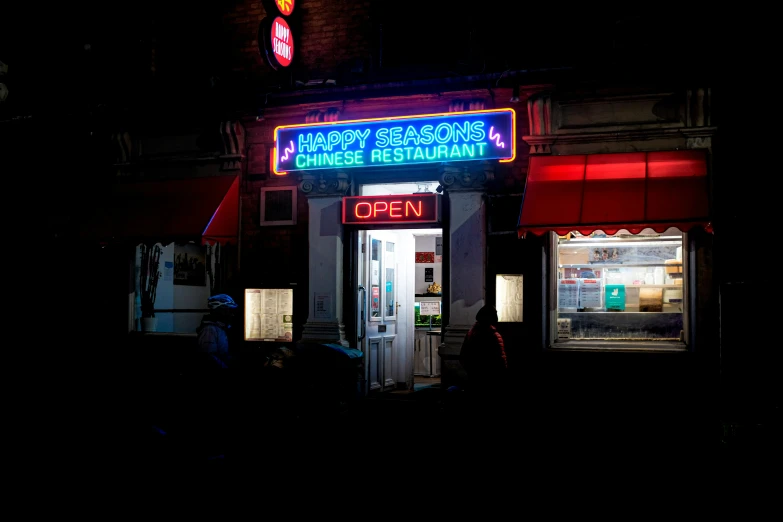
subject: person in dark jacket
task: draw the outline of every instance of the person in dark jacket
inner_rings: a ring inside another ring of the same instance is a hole
[[[476,316],[476,321],[467,334],[461,349],[459,359],[467,375],[467,383],[466,390],[477,413],[484,413],[492,415],[501,414],[499,410],[506,401],[508,392],[508,364],[504,342],[502,337],[495,327],[498,322],[498,315],[496,309],[490,305],[486,305],[479,310]]]
[[[237,305],[231,297],[225,294],[219,294],[208,297],[208,306],[210,313],[204,316],[197,330],[197,340],[200,353],[206,354],[214,366],[224,368],[228,367],[230,360],[233,355],[231,348],[232,329]]]
[[[229,369],[234,367],[233,360],[235,348],[232,342],[235,318],[238,305],[228,294],[217,294],[209,297],[206,303],[210,312],[204,316],[197,329],[197,352],[192,374],[192,387],[189,391],[189,398],[192,402],[189,432],[193,438],[197,447],[212,453],[213,458],[225,452],[231,435],[235,431],[237,408],[234,390],[235,383],[229,374]]]

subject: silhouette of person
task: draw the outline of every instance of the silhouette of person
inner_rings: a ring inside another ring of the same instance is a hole
[[[508,398],[508,363],[503,338],[496,328],[498,317],[496,309],[490,305],[486,305],[477,312],[476,321],[467,334],[461,348],[459,359],[467,375],[467,383],[466,390],[468,394],[470,407],[473,413],[480,415],[486,420],[499,420],[504,414],[503,407]]]

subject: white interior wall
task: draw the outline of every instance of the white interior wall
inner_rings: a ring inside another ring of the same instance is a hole
[[[175,244],[173,243],[162,247],[159,265],[159,271],[163,274],[159,280],[157,289],[155,305],[155,309],[206,309],[210,286],[209,276],[207,273],[206,286],[174,285],[173,270],[166,271],[166,262],[174,263]],[[156,313],[157,323],[156,332],[194,334],[202,318],[205,313]],[[141,315],[139,282],[141,255],[141,249],[137,245],[136,250],[135,281],[135,319],[135,328],[141,331],[140,319]],[[170,272],[171,278],[167,277]]]
[[[414,254],[415,290],[415,294],[420,294],[427,293],[427,287],[432,283],[425,281],[425,268],[433,268],[433,281],[443,285],[443,280],[442,275],[443,269],[443,265],[442,261],[433,263],[415,263],[415,253]],[[417,230],[415,234],[415,252],[434,252],[436,251],[436,237],[441,237],[441,229],[426,232],[435,232],[437,234],[419,235]]]

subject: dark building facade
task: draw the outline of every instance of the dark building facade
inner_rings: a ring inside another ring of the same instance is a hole
[[[385,2],[236,2],[215,5],[214,12],[196,13],[183,6],[164,13],[140,10],[114,30],[94,30],[92,46],[76,53],[84,85],[80,132],[70,138],[90,166],[62,219],[51,219],[59,242],[79,244],[86,298],[95,306],[94,340],[143,338],[157,346],[190,344],[208,294],[228,292],[241,304],[246,350],[278,343],[331,343],[362,352],[358,395],[415,388],[419,345],[416,331],[424,300],[439,302],[436,353],[428,355],[445,387],[465,378],[457,358],[465,334],[484,303],[503,308],[500,326],[518,375],[531,395],[577,413],[596,403],[676,415],[702,436],[720,441],[722,428],[775,411],[764,356],[745,343],[741,327],[753,284],[731,268],[735,239],[746,215],[736,210],[729,146],[720,140],[726,117],[724,84],[711,59],[694,58],[687,52],[695,45],[718,47],[719,28],[703,13],[686,15],[700,24],[667,23],[658,17],[604,13],[559,15],[540,8],[518,18],[489,12],[473,17],[436,3],[412,13]],[[327,136],[331,129],[350,130],[353,122],[387,121],[402,128],[412,119],[488,117],[494,110],[513,114],[508,158],[484,160],[458,155],[375,166],[332,164],[281,172],[282,129],[299,126]],[[346,198],[397,195],[422,191],[439,203],[437,221],[361,226],[345,222]],[[250,290],[285,292],[284,323],[267,329],[266,309],[252,312]],[[156,254],[155,327],[142,322],[145,251]],[[3,129],[47,129],[9,97]],[[292,46],[274,57],[273,19],[283,16]],[[419,253],[431,254],[435,277],[424,276],[430,262],[413,263]],[[441,283],[442,292],[427,292],[422,283]],[[422,252],[428,235],[440,238]]]

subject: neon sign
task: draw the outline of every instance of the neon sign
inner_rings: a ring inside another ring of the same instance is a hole
[[[387,118],[381,118],[335,122],[280,126],[275,129],[275,173],[326,169],[386,166],[484,160],[514,161],[515,155],[515,111],[511,109],[483,110]]]
[[[290,28],[287,22],[281,17],[277,17],[273,19],[270,36],[272,52],[277,62],[283,67],[290,65],[293,59],[294,47],[294,43]]]
[[[405,223],[440,223],[440,214],[439,195],[430,193],[420,194],[385,195],[377,196],[352,196],[343,198],[342,219],[343,224],[382,224]]]
[[[295,0],[275,0],[275,3],[280,13],[285,16],[289,16],[293,11],[295,4]]]

